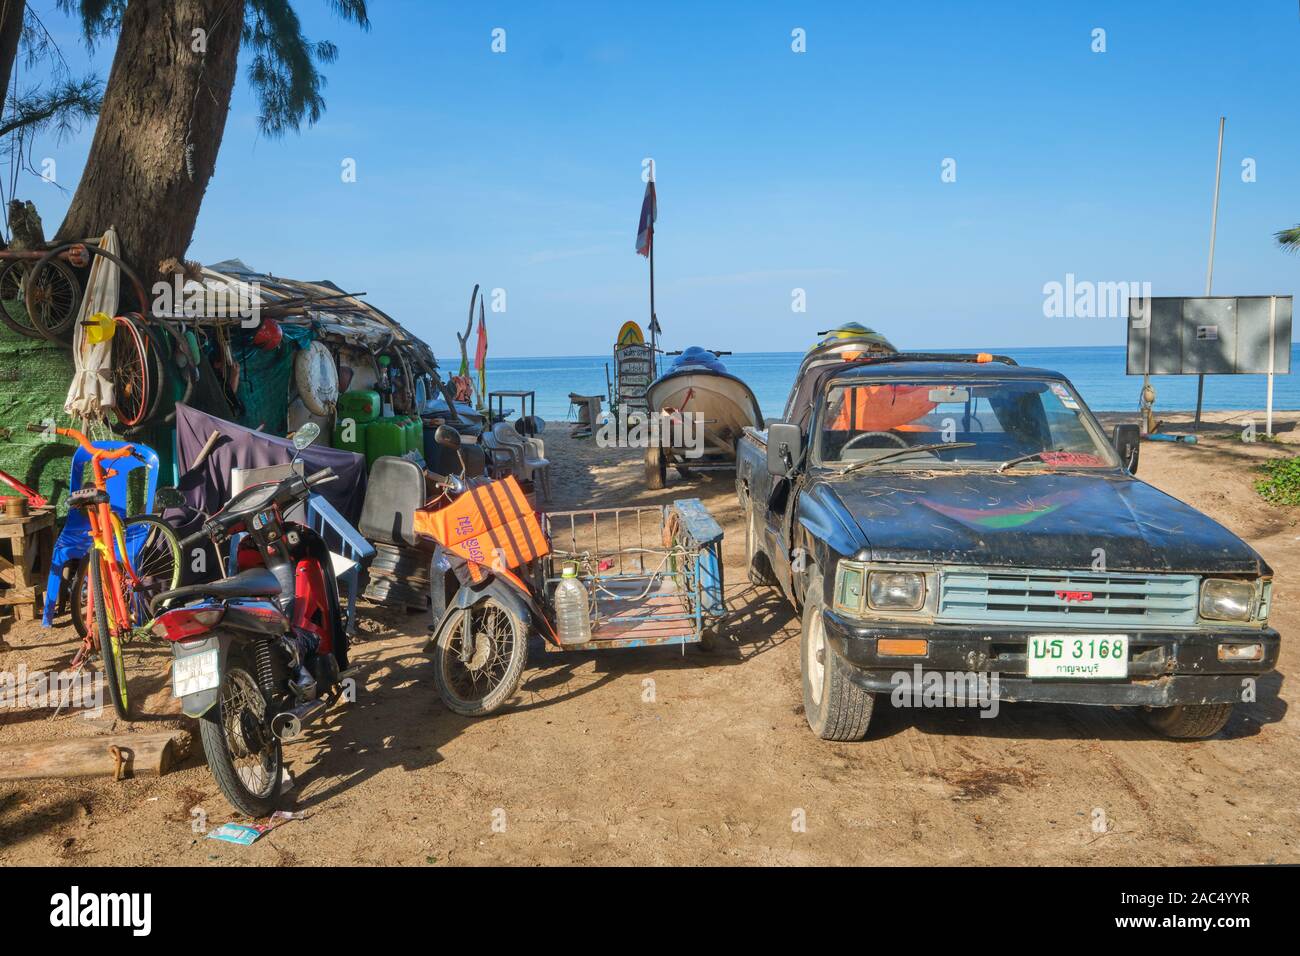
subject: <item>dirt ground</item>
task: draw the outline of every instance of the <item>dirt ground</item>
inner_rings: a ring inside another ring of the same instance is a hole
[[[674,482],[663,493],[646,493],[637,457],[572,440],[555,424],[545,436],[555,472],[555,507],[602,506],[700,496],[725,528],[731,622],[724,649],[655,649],[532,655],[521,693],[508,712],[481,721],[458,718],[439,705],[423,646],[425,616],[365,605],[355,658],[363,670],[357,702],[337,708],[286,749],[296,809],[306,813],[246,848],[204,838],[195,828],[238,819],[218,791],[198,747],[180,769],[160,778],[0,781],[0,864],[118,865],[467,864],[1200,864],[1300,862],[1300,743],[1294,706],[1300,653],[1286,641],[1278,671],[1261,683],[1259,702],[1242,706],[1218,739],[1177,743],[1154,737],[1135,714],[1104,708],[1005,703],[994,720],[971,711],[879,709],[866,742],[829,744],[812,737],[801,709],[797,621],[779,595],[749,587],[741,570],[743,533],[731,476]],[[1139,476],[1213,516],[1256,547],[1276,570],[1273,623],[1289,638],[1300,624],[1298,511],[1267,504],[1253,492],[1251,465],[1295,450],[1269,443],[1244,444],[1237,436],[1245,415],[1194,445],[1144,443]],[[0,671],[65,667],[77,644],[65,617],[54,630],[18,623],[5,636]],[[90,735],[114,723],[38,710],[0,712],[0,742]],[[172,726],[165,648],[130,657],[133,695],[159,714],[130,728],[142,732]]]

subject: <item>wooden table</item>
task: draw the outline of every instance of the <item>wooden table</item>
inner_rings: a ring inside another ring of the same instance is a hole
[[[13,517],[0,513],[0,607],[13,606],[15,620],[32,620],[42,615],[44,584],[49,571],[51,557],[55,540],[55,513],[53,508],[35,509],[25,516]]]

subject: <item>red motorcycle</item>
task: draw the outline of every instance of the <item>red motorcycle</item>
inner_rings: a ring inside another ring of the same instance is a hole
[[[348,639],[327,545],[313,530],[285,519],[287,513],[306,502],[312,488],[336,477],[328,468],[306,477],[296,472],[282,480],[253,485],[237,495],[182,543],[184,553],[210,539],[219,550],[237,533],[247,532],[238,550],[239,572],[231,577],[163,592],[151,601],[154,634],[173,643],[173,691],[186,715],[201,719],[200,734],[207,761],[223,794],[237,810],[251,817],[265,817],[279,806],[283,768],[282,741],[295,737],[341,696],[344,683],[351,675],[347,659]],[[320,432],[311,423],[294,435],[295,447],[303,450]]]

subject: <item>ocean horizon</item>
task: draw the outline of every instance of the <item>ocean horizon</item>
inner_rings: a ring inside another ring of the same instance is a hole
[[[612,354],[600,355],[536,357],[487,357],[487,385],[489,390],[535,390],[537,415],[549,421],[564,420],[569,410],[569,393],[607,395],[607,375],[613,376]],[[1068,377],[1094,412],[1137,412],[1143,377],[1126,375],[1125,346],[1070,347],[992,348],[985,351],[1009,356],[1021,365],[1058,371]],[[804,352],[740,352],[721,358],[729,371],[749,384],[766,417],[780,416]],[[1208,411],[1252,411],[1266,408],[1266,375],[1206,375],[1203,408]],[[1197,376],[1153,376],[1157,415],[1195,409]],[[1300,410],[1300,383],[1293,374],[1277,374],[1274,386],[1274,411]],[[1296,367],[1297,346],[1292,347],[1292,369]],[[456,366],[449,361],[441,366],[445,373]],[[969,350],[946,349],[935,352],[961,352]],[[508,409],[518,403],[506,402]]]

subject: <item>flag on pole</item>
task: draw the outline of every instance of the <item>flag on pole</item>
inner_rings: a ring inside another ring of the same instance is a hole
[[[647,182],[640,215],[636,244],[636,253],[649,257],[653,241],[654,224],[657,218],[657,202],[655,186],[653,175],[653,167],[651,167],[651,175]]]
[[[481,299],[480,302],[480,314],[477,343],[475,357],[475,366],[477,370],[479,381],[480,403],[486,401],[486,358],[488,347],[488,342],[485,321],[485,313]]]

